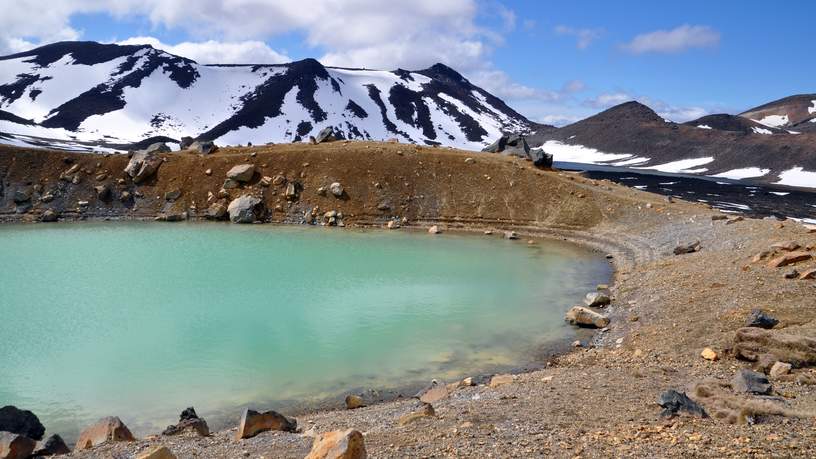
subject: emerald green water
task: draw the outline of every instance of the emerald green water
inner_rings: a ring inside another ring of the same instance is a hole
[[[235,418],[242,407],[273,408],[287,401],[339,397],[344,391],[369,388],[395,388],[436,378],[453,378],[533,364],[537,352],[570,339],[574,332],[562,322],[563,312],[610,275],[610,267],[595,255],[573,246],[553,243],[528,244],[487,237],[376,231],[358,231],[258,225],[107,223],[103,224],[13,225],[0,227],[0,405],[11,404],[36,412],[49,431],[74,437],[80,428],[102,416],[118,415],[138,434],[154,433],[176,420],[181,409],[191,406],[217,426],[219,417]]]

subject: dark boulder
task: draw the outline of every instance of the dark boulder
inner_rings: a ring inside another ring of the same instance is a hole
[[[70,449],[60,435],[54,434],[47,438],[40,448],[33,453],[34,457],[45,456],[62,455],[70,453]]]
[[[211,141],[194,141],[187,149],[199,154],[208,155],[216,152],[219,148]]]
[[[40,218],[41,222],[54,222],[58,221],[59,215],[55,210],[51,209],[46,209],[42,214]]]
[[[30,202],[31,198],[31,190],[27,189],[20,189],[16,191],[13,196],[13,200],[15,204],[22,204]]]
[[[149,154],[152,153],[168,153],[172,151],[169,146],[162,142],[158,142],[150,145],[145,149],[143,151]]]
[[[673,251],[674,255],[679,255],[693,253],[699,251],[701,247],[700,241],[696,241],[693,243],[676,246]]]
[[[261,432],[273,430],[277,431],[294,432],[297,430],[297,420],[288,418],[274,411],[258,412],[247,408],[242,414],[238,430],[236,434],[236,439],[250,438]]]
[[[41,423],[35,414],[27,410],[21,410],[11,405],[0,408],[0,431],[8,432],[25,436],[34,440],[42,440],[45,431],[45,427]]]
[[[180,414],[178,423],[167,427],[161,434],[167,436],[177,435],[187,431],[191,431],[195,432],[199,435],[204,437],[209,436],[210,432],[206,421],[198,416],[193,407],[189,407]]]
[[[767,314],[763,311],[759,309],[753,309],[747,320],[746,327],[754,327],[766,329],[770,329],[776,326],[779,322],[777,319]]]
[[[234,223],[252,223],[263,218],[265,211],[264,201],[257,197],[249,195],[244,195],[235,199],[229,204],[228,209],[230,220]]]
[[[194,138],[187,136],[183,136],[185,137],[182,137],[179,143],[180,150],[185,150],[189,148],[194,142]]]
[[[524,136],[519,134],[502,135],[490,145],[484,148],[482,152],[501,153],[505,155],[514,156],[532,161],[535,166],[541,168],[551,168],[553,161],[553,155],[547,153],[540,149],[532,150],[529,145]]]
[[[35,441],[25,436],[9,432],[0,431],[0,459],[28,459],[31,455],[36,445]]]
[[[772,387],[766,375],[749,369],[740,369],[733,378],[731,384],[732,388],[737,392],[763,395],[768,395],[771,391]]]
[[[674,416],[683,411],[695,416],[706,418],[708,415],[701,406],[692,400],[684,393],[679,392],[675,390],[666,390],[660,397],[657,404],[663,408],[661,415],[669,417]]]
[[[484,152],[497,153],[502,152],[505,148],[507,141],[508,136],[503,135],[497,139],[490,145],[481,150]]]

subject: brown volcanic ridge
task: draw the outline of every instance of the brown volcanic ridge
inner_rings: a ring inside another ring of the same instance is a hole
[[[336,142],[325,145],[282,145],[248,148],[225,148],[211,156],[168,152],[155,177],[137,186],[123,171],[128,157],[5,148],[0,151],[0,212],[5,221],[37,221],[46,209],[55,209],[66,219],[127,219],[186,214],[191,220],[203,217],[210,193],[219,194],[226,172],[234,165],[252,163],[259,171],[247,184],[228,190],[230,200],[246,193],[261,197],[271,214],[268,221],[298,223],[314,208],[342,211],[347,232],[353,226],[383,226],[392,219],[407,219],[401,230],[439,225],[443,231],[457,229],[477,232],[480,238],[484,230],[514,230],[522,235],[521,245],[549,237],[567,238],[608,253],[617,271],[609,291],[611,305],[594,311],[611,319],[608,327],[570,353],[548,360],[541,370],[474,381],[444,381],[429,397],[433,410],[412,397],[377,403],[362,408],[327,410],[297,416],[298,432],[267,431],[248,439],[235,440],[239,414],[235,412],[234,427],[201,438],[194,432],[178,436],[156,435],[131,441],[109,442],[72,455],[84,458],[135,458],[161,444],[180,457],[222,458],[227,457],[304,458],[320,433],[349,429],[361,431],[369,457],[816,457],[816,391],[816,311],[814,307],[816,232],[798,223],[725,217],[701,204],[678,201],[570,173],[534,169],[529,162],[510,157],[400,144],[360,142]],[[688,395],[691,411],[663,409],[656,402],[669,388]],[[753,309],[760,309],[779,321],[769,329],[745,327]],[[297,197],[287,201],[281,179],[264,187],[264,178],[279,175],[299,184]],[[346,188],[342,198],[317,192],[336,180]],[[746,378],[763,376],[769,371],[769,384],[745,385]],[[664,121],[634,118],[648,132]],[[94,186],[110,185],[110,195],[100,200]],[[119,202],[124,191],[136,197],[130,203]],[[59,178],[76,165],[71,181]],[[167,192],[181,192],[175,200],[164,198]],[[109,413],[126,420],[129,413]],[[602,128],[603,117],[592,122]]]
[[[816,169],[816,133],[808,128],[816,124],[809,121],[801,121],[798,117],[790,118],[799,123],[791,125],[790,130],[800,134],[791,134],[788,127],[776,128],[766,126],[755,121],[763,118],[759,114],[781,113],[791,107],[790,103],[782,104],[773,103],[739,115],[711,115],[683,124],[666,121],[645,105],[632,101],[611,108],[591,117],[561,128],[544,130],[531,135],[530,146],[538,146],[549,140],[556,140],[566,144],[581,145],[609,153],[629,154],[650,159],[636,166],[645,167],[668,163],[682,159],[713,157],[714,161],[703,166],[708,169],[704,175],[714,175],[736,169],[751,167],[770,169],[770,174],[750,180],[759,182],[772,183],[780,180],[779,174],[796,166],[812,171]],[[808,112],[803,103],[812,96],[793,96],[792,100],[798,103],[795,113]],[[757,133],[752,128],[763,129],[772,134]],[[712,129],[699,128],[702,124]]]

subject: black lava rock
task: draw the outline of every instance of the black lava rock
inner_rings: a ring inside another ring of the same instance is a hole
[[[679,412],[684,411],[690,414],[704,418],[709,417],[702,407],[692,400],[684,393],[679,392],[675,390],[668,390],[660,396],[658,403],[663,409],[661,413],[662,416],[676,416]]]
[[[11,405],[0,408],[0,431],[4,431],[25,436],[34,440],[42,440],[45,431],[45,427],[41,423],[35,414],[30,411],[19,409]]]
[[[775,318],[767,314],[763,311],[759,309],[754,309],[749,316],[746,323],[746,327],[754,327],[766,329],[770,329],[776,326],[779,321]]]
[[[34,451],[33,455],[34,457],[60,455],[69,454],[70,450],[60,435],[56,434],[47,438],[40,449]]]

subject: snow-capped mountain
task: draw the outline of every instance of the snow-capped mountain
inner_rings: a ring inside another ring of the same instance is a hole
[[[537,147],[554,155],[554,161],[599,164],[651,171],[707,176],[719,179],[745,180],[783,185],[816,188],[816,133],[792,133],[785,129],[764,125],[741,116],[725,115],[713,115],[683,124],[673,123],[662,118],[648,107],[637,102],[627,102],[565,127],[539,130],[527,139],[531,147]]]
[[[345,138],[383,140],[396,137],[399,141],[480,149],[505,132],[524,133],[535,125],[497,98],[473,84],[452,69],[440,63],[420,71],[387,71],[325,67],[313,58],[282,65],[203,65],[147,46],[127,46],[89,42],[59,42],[22,53],[0,57],[0,143],[45,143],[62,147],[116,146],[163,137],[174,139],[189,136],[225,144],[300,142],[330,125]]]

